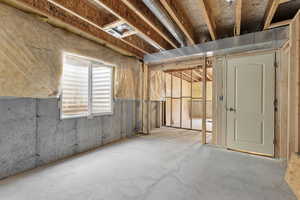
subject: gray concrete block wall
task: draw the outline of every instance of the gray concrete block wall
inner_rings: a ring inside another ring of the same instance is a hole
[[[61,120],[58,105],[58,99],[39,99],[21,98],[19,99],[0,99],[0,179],[30,169],[82,152],[89,150],[125,137],[129,137],[134,135],[138,129],[136,120],[138,115],[139,105],[138,101],[132,100],[115,100],[114,110],[114,114],[109,116],[99,116],[92,119],[83,118],[69,119]]]

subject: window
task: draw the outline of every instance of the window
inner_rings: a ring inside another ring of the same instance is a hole
[[[78,56],[67,54],[64,55],[63,72],[62,86],[61,109],[61,118],[73,118],[78,117],[111,114],[113,113],[112,95],[113,93],[113,68],[96,61]]]

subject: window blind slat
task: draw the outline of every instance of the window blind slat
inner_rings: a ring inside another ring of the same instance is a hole
[[[112,113],[112,68],[104,65],[96,63],[87,59],[75,56],[70,55],[66,55],[64,61],[63,77],[62,86],[62,117],[85,116],[91,114]],[[91,91],[89,91],[91,87]]]
[[[85,60],[80,59],[73,56],[66,56],[63,70],[62,93],[62,117],[68,117],[76,115],[83,115],[83,116],[88,114],[88,83],[89,73],[88,69],[90,64]]]
[[[92,101],[92,109],[94,114],[105,112],[108,113],[108,112],[112,112],[112,107],[111,105],[112,101],[111,97],[112,89],[111,83],[112,79],[112,68],[111,68],[104,66],[99,66],[97,65],[93,67],[93,80]]]

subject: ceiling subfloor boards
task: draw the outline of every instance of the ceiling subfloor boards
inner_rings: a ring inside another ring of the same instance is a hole
[[[207,6],[204,1],[205,0],[196,0],[196,4],[201,8],[202,12],[202,16],[205,20],[207,26],[210,33],[211,38],[212,40],[216,40],[217,38],[216,30],[216,26],[214,20],[212,18],[211,12],[209,11]]]
[[[52,17],[79,30],[84,32],[95,37],[108,44],[113,46],[117,49],[121,49],[130,53],[140,58],[144,57],[144,52],[142,52],[128,44],[123,41],[119,40],[102,30],[100,26],[105,21],[102,19],[96,19],[99,15],[92,16],[84,9],[88,9],[90,7],[85,7],[86,4],[81,5],[81,9],[77,9],[76,12],[80,11],[83,13],[77,14],[74,12],[71,13],[47,0],[17,0],[13,3],[19,3],[33,10],[33,11],[46,16],[47,17]],[[86,20],[84,17],[80,16],[82,15],[90,19]],[[73,6],[73,4],[68,4],[68,6]],[[88,20],[92,20],[95,22],[91,22]],[[99,22],[99,25],[95,24]]]
[[[195,43],[195,38],[193,28],[190,21],[189,20],[181,7],[178,3],[177,0],[160,0],[160,1],[171,17],[176,23],[178,26],[188,39],[191,44],[194,45]]]
[[[92,0],[94,1],[106,9],[119,18],[123,20],[129,25],[136,29],[136,31],[143,35],[150,40],[157,44],[160,48],[164,50],[173,49],[173,46],[169,44],[166,40],[151,27],[146,24],[140,16],[135,13],[129,8],[123,2],[119,0]]]

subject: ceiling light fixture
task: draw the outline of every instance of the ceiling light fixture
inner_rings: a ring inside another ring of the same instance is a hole
[[[235,0],[225,0],[228,4],[232,5],[234,1]]]

